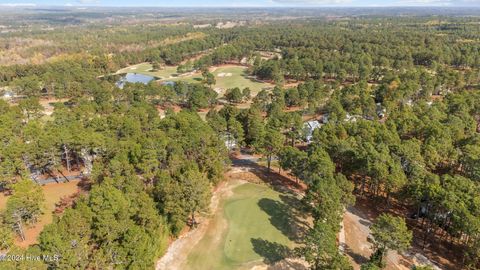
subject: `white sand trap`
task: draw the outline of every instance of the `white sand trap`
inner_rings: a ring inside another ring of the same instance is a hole
[[[129,69],[134,70],[138,69],[136,68],[138,67],[132,67]]]
[[[214,88],[214,91],[218,93],[219,94],[220,94],[225,90],[222,88]]]
[[[216,76],[221,77],[223,77],[227,74],[223,73],[220,73]]]
[[[232,73],[225,73],[225,75],[223,76],[227,77],[231,77],[232,75]]]

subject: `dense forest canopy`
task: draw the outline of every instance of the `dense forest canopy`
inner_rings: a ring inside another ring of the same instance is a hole
[[[224,18],[220,14],[213,20],[203,13],[197,20],[187,17],[190,11],[134,17],[126,11],[111,14],[109,25],[98,13],[48,15],[41,27],[28,25],[41,19],[37,16],[25,20],[25,26],[12,22],[0,36],[0,86],[4,93],[13,92],[14,100],[0,102],[0,187],[13,193],[0,217],[0,251],[24,252],[13,244],[13,238],[20,233],[19,226],[37,223],[44,199],[40,189],[31,179],[32,174],[50,174],[82,167],[90,181],[89,191],[78,199],[41,232],[38,244],[27,249],[30,254],[62,253],[62,260],[49,262],[19,262],[15,265],[0,262],[1,269],[150,269],[165,251],[170,237],[177,237],[187,225],[195,226],[196,216],[208,209],[213,187],[220,183],[230,162],[225,138],[233,138],[237,146],[265,156],[269,170],[273,161],[307,186],[302,202],[305,213],[312,217],[313,223],[298,252],[315,269],[351,269],[348,260],[338,249],[336,237],[345,207],[354,204],[355,196],[381,202],[388,208],[400,205],[413,215],[400,217],[382,215],[372,227],[376,252],[364,269],[379,269],[387,249],[406,250],[412,242],[424,244],[432,239],[440,239],[459,250],[461,261],[456,261],[460,268],[479,269],[480,261],[480,24],[477,16],[450,16],[447,11],[434,15],[413,12],[408,16],[395,16],[389,13],[352,16],[341,9],[328,18],[305,10],[305,17],[280,21],[285,11],[273,10],[261,21],[261,9],[248,20],[248,11],[239,12],[238,25],[230,28],[215,27]],[[127,83],[120,89],[116,83],[119,69],[145,61],[157,69],[175,66],[179,74],[191,72],[202,77],[197,82],[177,81],[172,85],[157,83]],[[232,83],[223,96],[215,89],[216,79],[209,68],[225,64],[244,65],[246,77],[276,85],[253,94],[250,88],[241,89]],[[305,139],[304,119],[321,120],[323,125],[312,133],[311,139]],[[49,98],[59,99],[51,115],[46,115],[40,101]],[[387,237],[391,232],[403,241],[394,243]],[[158,109],[167,108],[161,118]],[[411,227],[420,228],[412,236]],[[407,229],[404,218],[411,220]],[[207,112],[204,120],[198,113]]]

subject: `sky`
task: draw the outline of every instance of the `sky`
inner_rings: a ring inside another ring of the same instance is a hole
[[[173,0],[81,0],[0,0],[0,8],[3,6],[140,6],[179,7],[212,7],[216,6],[231,7],[287,7],[291,6],[306,7],[322,7],[333,6],[337,7],[362,6],[368,7],[375,6],[437,6],[458,7],[471,6],[480,7],[480,0]]]

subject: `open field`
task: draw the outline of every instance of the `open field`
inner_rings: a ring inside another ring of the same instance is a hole
[[[30,245],[35,244],[38,236],[43,229],[45,225],[50,224],[53,220],[53,213],[56,207],[56,205],[61,199],[61,198],[70,196],[78,192],[79,190],[78,184],[80,180],[74,180],[69,182],[63,183],[57,183],[47,184],[41,187],[45,196],[46,201],[45,202],[44,213],[40,217],[38,222],[31,227],[26,228],[25,232],[26,240],[22,242],[18,237],[15,241],[15,245],[22,247],[26,247]],[[0,211],[5,209],[8,196],[5,196],[4,193],[0,193]]]
[[[225,66],[211,67],[210,71],[215,75],[216,83],[213,87],[219,93],[219,97],[224,95],[226,89],[231,88],[238,87],[241,89],[248,87],[251,89],[251,95],[256,96],[258,92],[264,88],[273,88],[274,85],[268,83],[257,81],[253,78],[249,78],[246,72],[247,67],[238,65],[223,65]],[[162,81],[184,81],[190,83],[197,83],[202,81],[201,73],[187,73],[179,76],[176,72],[177,66],[165,66],[162,70],[152,71],[152,66],[148,63],[142,63],[136,65],[130,66],[117,71],[116,74],[135,73],[146,75],[153,76]]]

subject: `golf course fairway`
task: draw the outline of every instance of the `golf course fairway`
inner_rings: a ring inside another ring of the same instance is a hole
[[[294,195],[280,193],[263,184],[244,183],[233,188],[231,194],[222,201],[213,217],[205,234],[187,256],[187,262],[186,269],[249,269],[255,265],[274,262],[280,260],[291,251],[295,244],[289,237],[292,230],[290,220],[291,216],[288,212],[290,208],[285,201],[292,201],[285,199]]]

